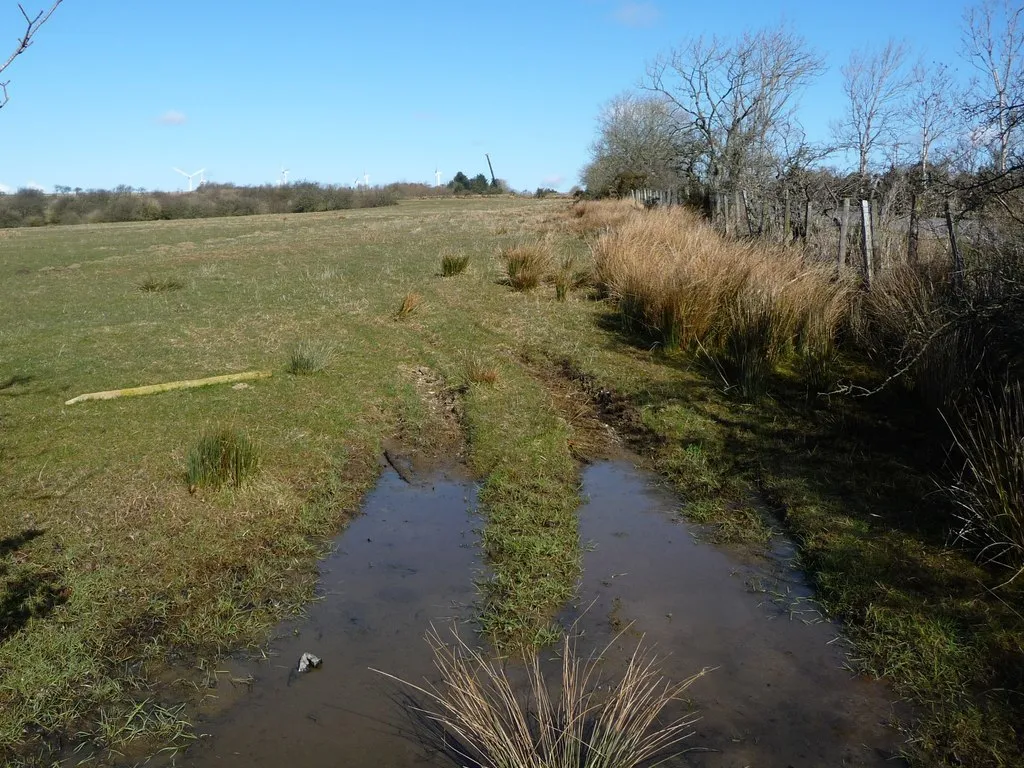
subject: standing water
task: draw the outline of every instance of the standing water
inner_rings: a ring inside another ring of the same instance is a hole
[[[661,673],[678,682],[707,667],[717,667],[687,689],[701,718],[681,748],[688,750],[676,764],[722,768],[765,767],[890,766],[899,741],[897,733],[885,725],[891,717],[891,696],[884,685],[856,677],[844,667],[845,655],[834,625],[822,619],[808,599],[810,591],[793,570],[776,563],[749,564],[697,538],[698,528],[672,519],[680,507],[678,499],[659,488],[627,462],[602,462],[586,468],[583,487],[588,500],[580,513],[581,539],[591,545],[586,553],[579,605],[585,609],[576,624],[588,647],[600,649],[622,633],[609,658],[614,660],[635,647],[641,635],[660,658]]]
[[[679,682],[705,667],[718,667],[687,690],[701,717],[671,765],[707,768],[863,766],[892,765],[899,736],[886,725],[892,711],[886,686],[858,678],[845,669],[843,647],[834,625],[822,620],[808,599],[810,591],[793,570],[772,563],[750,564],[694,537],[699,529],[673,519],[680,503],[626,461],[593,464],[584,471],[585,505],[580,512],[581,538],[587,545],[578,606],[563,619],[576,622],[582,652],[611,645],[605,659],[612,673],[641,638],[661,657],[661,671],[668,679]],[[445,757],[426,748],[411,731],[393,682],[370,671],[371,666],[417,684],[436,677],[424,634],[430,625],[470,619],[474,575],[479,568],[475,547],[472,484],[449,479],[409,485],[389,468],[365,501],[362,515],[345,528],[336,551],[323,563],[322,600],[311,606],[308,617],[286,625],[272,644],[270,660],[244,664],[239,672],[255,680],[234,704],[197,727],[208,736],[177,759],[180,764],[199,767],[306,768],[447,765]],[[294,669],[304,651],[323,658],[323,667],[300,675]]]
[[[433,621],[440,626],[470,618],[470,605],[476,594],[472,580],[478,565],[473,527],[478,523],[471,515],[475,493],[473,483],[438,477],[432,482],[408,484],[389,468],[363,503],[363,514],[350,523],[339,538],[335,552],[321,564],[323,600],[311,605],[306,618],[288,624],[271,645],[271,659],[238,667],[235,675],[252,675],[252,687],[224,713],[197,724],[197,731],[210,735],[177,759],[187,766],[234,766],[238,768],[296,768],[413,766],[430,763],[394,699],[395,685],[368,668],[378,669],[418,684],[433,671],[433,660],[423,636]],[[300,675],[295,668],[306,651],[322,659],[322,666]]]

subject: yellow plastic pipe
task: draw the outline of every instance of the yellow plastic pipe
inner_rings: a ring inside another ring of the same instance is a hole
[[[66,401],[64,405],[73,405],[84,401],[97,400],[108,400],[117,398],[155,394],[173,390],[194,388],[218,384],[253,380],[267,378],[272,375],[272,371],[251,371],[242,373],[224,375],[192,380],[187,380],[90,393],[80,395]]]

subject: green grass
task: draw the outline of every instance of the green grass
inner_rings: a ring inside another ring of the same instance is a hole
[[[221,428],[213,431],[204,433],[190,450],[187,457],[186,480],[190,489],[205,486],[218,486],[230,484],[236,488],[241,487],[242,483],[256,473],[259,467],[259,451],[243,431],[231,428]]]
[[[460,275],[467,269],[470,258],[468,254],[450,253],[443,253],[441,260],[441,275],[444,277],[450,277]]]
[[[288,358],[287,371],[294,375],[310,375],[324,370],[330,363],[333,355],[332,348],[323,342],[313,341],[303,341],[292,350]]]
[[[607,421],[619,424],[720,539],[761,546],[775,526],[793,533],[824,606],[845,624],[862,669],[884,675],[917,708],[913,727],[916,765],[1009,766],[1022,762],[1011,728],[1024,719],[1022,584],[993,593],[999,577],[948,545],[944,500],[935,492],[936,450],[921,417],[897,391],[865,402],[808,398],[807,387],[785,370],[771,372],[756,406],[723,393],[721,381],[698,360],[633,342],[606,301],[557,301],[555,292],[511,292],[500,253],[534,241],[586,272],[590,246],[565,228],[562,203],[492,199],[422,202],[355,212],[11,230],[0,237],[0,759],[34,765],[47,759],[45,735],[58,734],[116,748],[115,739],[180,741],[189,735],[184,716],[167,703],[132,714],[154,683],[127,669],[157,671],[168,658],[186,658],[207,669],[222,651],[264,641],[269,626],[313,597],[318,556],[376,478],[380,440],[400,433],[428,446],[440,427],[408,371],[427,366],[452,387],[471,381],[461,398],[470,462],[482,479],[483,542],[490,576],[482,582],[482,627],[505,649],[555,638],[552,617],[574,591],[581,561],[575,511],[579,502],[571,420],[523,359],[573,360]],[[181,474],[201,424],[239,424],[260,448],[260,473],[237,488],[191,494]],[[250,370],[283,370],[298,338],[330,343],[333,361],[314,376],[277,375],[242,387],[215,387],[61,407],[67,397],[86,392]],[[471,254],[475,267],[458,280],[437,280],[437,253]],[[144,292],[139,287],[152,274],[173,274],[188,290]],[[397,304],[416,285],[422,308],[396,323]],[[466,360],[475,355],[500,374],[493,382],[475,380]],[[867,374],[848,360],[828,360],[838,375],[863,382]]]

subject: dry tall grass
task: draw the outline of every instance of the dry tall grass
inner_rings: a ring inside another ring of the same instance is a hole
[[[601,235],[593,246],[598,281],[617,302],[625,325],[633,331],[655,334],[666,347],[699,348],[719,358],[731,382],[747,395],[757,394],[777,360],[792,350],[822,360],[830,357],[837,328],[847,320],[856,281],[846,278],[836,279],[833,266],[807,263],[800,251],[767,244],[726,239],[692,213],[677,209],[633,213],[616,228]]]
[[[637,210],[631,202],[623,201],[579,201],[570,210],[569,229],[577,234],[584,236],[603,232],[617,227]]]
[[[696,718],[688,715],[662,723],[661,716],[668,705],[681,701],[682,693],[707,670],[680,683],[667,682],[658,672],[655,659],[638,646],[618,679],[606,679],[601,675],[602,655],[581,658],[571,637],[565,637],[561,651],[561,673],[556,691],[550,689],[537,654],[525,660],[526,696],[518,695],[513,674],[504,663],[490,660],[464,642],[455,632],[451,647],[433,629],[428,633],[441,683],[426,689],[381,673],[412,688],[427,699],[424,715],[444,728],[448,748],[467,764],[490,768],[632,768],[664,754],[688,736]]]
[[[500,256],[504,266],[508,284],[514,289],[520,291],[528,290],[538,286],[551,269],[553,257],[550,245],[547,241],[539,239],[508,246],[502,249]]]

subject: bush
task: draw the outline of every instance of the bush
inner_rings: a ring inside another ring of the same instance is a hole
[[[229,428],[221,428],[215,431],[203,434],[195,446],[190,450],[187,458],[186,479],[191,490],[201,486],[219,486],[228,483],[238,488],[246,478],[256,473],[259,467],[259,460],[257,448],[242,431]]]
[[[403,318],[410,315],[418,309],[423,302],[423,297],[419,293],[413,292],[409,292],[403,298],[396,313],[397,318]]]

